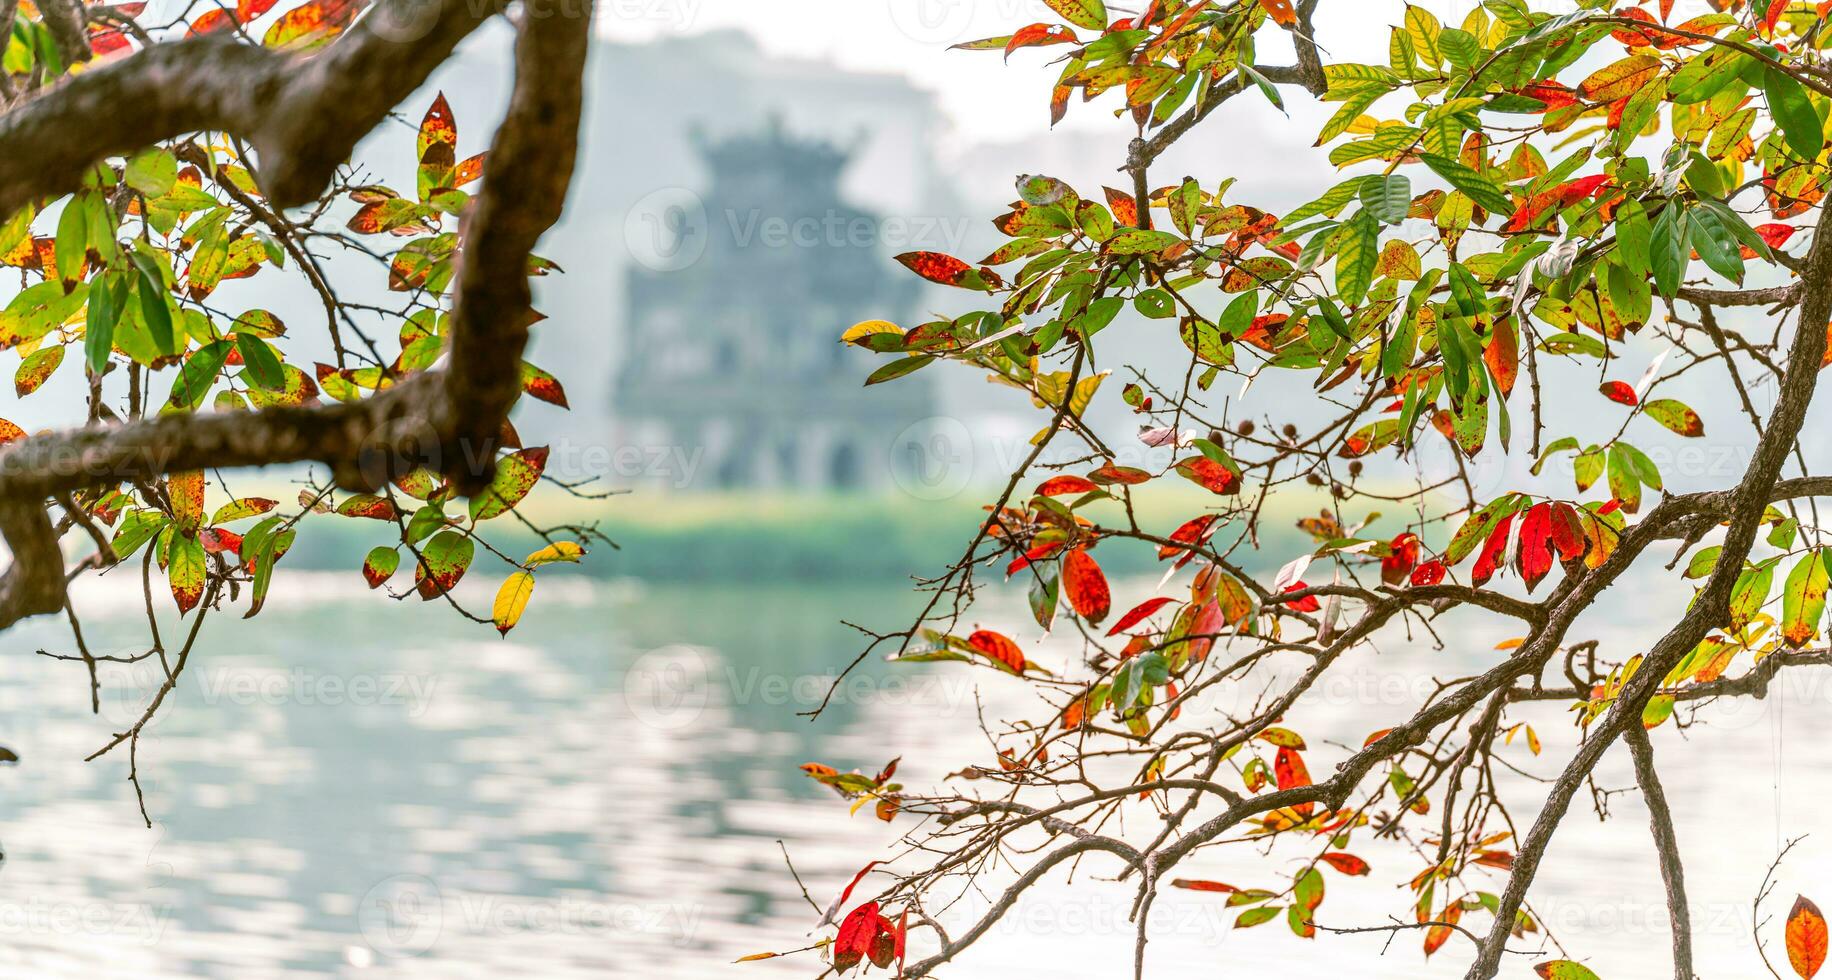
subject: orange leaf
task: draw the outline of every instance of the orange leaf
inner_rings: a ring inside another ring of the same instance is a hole
[[[1802,980],[1812,980],[1825,962],[1828,945],[1828,927],[1817,906],[1803,896],[1799,896],[1789,914],[1785,926],[1785,944],[1790,964]]]
[[[1093,482],[1083,477],[1071,475],[1063,475],[1049,479],[1038,487],[1034,494],[1041,496],[1054,496],[1086,493],[1099,489]]]
[[[1290,0],[1260,0],[1260,4],[1275,23],[1285,27],[1291,27],[1297,25],[1297,14]]]
[[[1013,641],[1002,634],[987,630],[973,632],[968,639],[968,644],[995,661],[1014,674],[1022,674],[1026,663],[1025,657],[1020,647]]]
[[[1108,187],[1103,187],[1109,208],[1117,225],[1136,227],[1139,219],[1138,206],[1133,197],[1127,193]]]

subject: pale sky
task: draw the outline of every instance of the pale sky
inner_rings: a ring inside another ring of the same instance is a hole
[[[752,34],[769,54],[829,61],[849,69],[897,72],[915,78],[922,87],[935,91],[960,140],[969,143],[996,141],[1047,131],[1047,116],[1042,110],[1059,69],[1051,64],[1067,47],[1040,48],[1017,52],[1007,68],[997,52],[948,51],[949,44],[1008,33],[1035,21],[1060,22],[1040,0],[599,0],[603,34],[626,41],[736,27]],[[1322,0],[1318,38],[1336,60],[1386,61],[1387,25],[1400,22],[1405,5],[1401,0]],[[1457,25],[1474,5],[1473,0],[1423,0],[1418,5],[1432,11],[1449,26]],[[1289,46],[1265,30],[1261,60],[1266,63],[1289,63]],[[1098,104],[1088,111],[1071,112],[1065,127],[1086,129],[1112,119]],[[1111,14],[1136,13],[1132,5],[1118,0],[1108,3]],[[1536,10],[1570,5],[1534,3]],[[1681,7],[1694,3],[1704,9],[1703,0],[1682,0]]]

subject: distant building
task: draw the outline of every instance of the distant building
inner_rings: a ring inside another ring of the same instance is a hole
[[[936,413],[928,372],[866,390],[862,381],[884,358],[838,343],[840,332],[861,319],[884,319],[912,327],[922,289],[920,281],[889,262],[883,243],[892,236],[887,222],[840,199],[840,180],[852,151],[830,143],[797,137],[774,120],[763,129],[715,139],[696,133],[695,145],[711,177],[702,194],[676,188],[658,192],[634,211],[628,235],[647,240],[628,273],[621,361],[612,399],[619,446],[690,457],[693,476],[681,489],[785,488],[839,490],[883,488],[892,484],[892,445],[911,425]]]

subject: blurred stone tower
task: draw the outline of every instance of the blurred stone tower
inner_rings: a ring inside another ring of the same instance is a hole
[[[883,244],[887,222],[840,200],[839,180],[852,152],[838,145],[792,135],[774,118],[761,130],[715,139],[696,132],[694,142],[712,177],[702,195],[676,187],[652,194],[631,213],[625,235],[648,240],[628,278],[623,361],[612,402],[620,448],[652,454],[673,452],[691,460],[692,480],[675,480],[677,490],[749,489],[868,490],[892,485],[892,443],[911,425],[934,414],[934,393],[925,372],[881,387],[863,388],[864,378],[885,359],[837,342],[841,331],[861,319],[887,319],[909,328],[922,283],[890,262]]]

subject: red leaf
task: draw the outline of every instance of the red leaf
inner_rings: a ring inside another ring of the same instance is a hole
[[[1174,879],[1170,883],[1172,887],[1198,891],[1224,893],[1232,893],[1240,891],[1237,887],[1211,880],[1189,879]]]
[[[1575,507],[1567,503],[1559,502],[1552,506],[1552,541],[1562,560],[1568,561],[1583,557],[1588,550],[1588,541]]]
[[[242,542],[242,536],[231,531],[214,528],[202,530],[199,537],[207,554],[231,553],[239,555]]]
[[[1553,81],[1541,81],[1513,90],[1518,94],[1545,103],[1547,112],[1577,104],[1579,100],[1576,92],[1568,87]]]
[[[1110,630],[1107,635],[1114,636],[1119,634],[1142,621],[1166,605],[1174,600],[1170,597],[1157,597],[1148,600],[1129,611]]]
[[[188,34],[194,36],[230,30],[237,22],[236,18],[226,10],[217,8],[208,10],[196,18],[192,23]]]
[[[1356,856],[1343,852],[1331,852],[1323,855],[1321,859],[1337,871],[1343,874],[1351,876],[1360,876],[1368,874],[1370,869],[1366,861]]]
[[[1034,547],[1009,565],[1007,571],[1008,577],[1025,568],[1034,562],[1053,554],[1064,546],[1064,542],[1053,542]]]
[[[1306,766],[1299,752],[1289,747],[1281,747],[1275,759],[1274,772],[1278,788],[1282,790],[1312,785]]]
[[[1639,399],[1633,387],[1624,381],[1610,381],[1603,384],[1599,387],[1599,392],[1612,401],[1629,406],[1638,405]]]
[[[947,254],[929,251],[917,251],[898,255],[896,259],[921,277],[940,284],[973,289],[986,289],[988,283],[997,283],[997,276],[989,270],[976,270],[965,262]]]
[[[1413,571],[1409,583],[1414,586],[1432,586],[1441,583],[1446,576],[1447,570],[1442,561],[1432,560],[1421,565]]]
[[[1550,570],[1552,563],[1551,537],[1552,533],[1552,509],[1549,503],[1542,502],[1529,509],[1521,520],[1520,543],[1517,553],[1517,567],[1530,593]]]
[[[1483,548],[1472,571],[1472,581],[1477,587],[1481,587],[1493,577],[1503,556],[1508,542],[1514,515],[1510,515],[1500,520],[1485,543]]]
[[[1778,223],[1768,223],[1756,227],[1754,230],[1771,249],[1780,249],[1799,229],[1794,226]]]
[[[845,972],[858,964],[871,950],[872,944],[878,932],[878,923],[881,919],[877,902],[868,902],[856,908],[842,921],[832,947],[834,968],[838,972]]]
[[[1098,484],[1118,483],[1128,485],[1137,485],[1149,482],[1152,478],[1150,473],[1141,469],[1108,463],[1090,474],[1089,479]]]
[[[1235,473],[1216,461],[1204,456],[1198,456],[1177,463],[1177,469],[1180,474],[1217,495],[1230,495],[1239,492],[1239,478]]]
[[[1285,790],[1312,785],[1306,765],[1298,751],[1287,747],[1281,747],[1275,759],[1274,774],[1278,789]],[[1312,811],[1312,804],[1307,802],[1295,805],[1293,809],[1302,816],[1308,817]]]
[[[1781,16],[1792,0],[1772,0],[1763,20],[1763,34],[1772,36]]]
[[[1076,613],[1091,624],[1097,624],[1105,618],[1110,610],[1111,594],[1107,581],[1097,562],[1081,547],[1067,553],[1063,560],[1061,580],[1063,589]]]
[[[1552,190],[1562,206],[1569,206],[1613,184],[1613,176],[1606,174],[1599,174],[1573,180],[1560,185]]]
[[[1193,519],[1182,525],[1170,535],[1168,540],[1176,544],[1159,546],[1158,557],[1162,560],[1178,554],[1190,555],[1190,551],[1177,545],[1198,546],[1212,534],[1211,528],[1218,519],[1217,515],[1210,514]]]
[[[1083,477],[1071,475],[1063,475],[1049,479],[1035,490],[1037,496],[1054,496],[1086,493],[1099,489],[1093,482]]]
[[[1279,604],[1301,612],[1315,612],[1320,610],[1321,606],[1316,596],[1312,595],[1293,600],[1287,600]],[[1284,590],[1284,594],[1305,590],[1311,588],[1300,580]]]
[[[1014,674],[1022,674],[1026,663],[1026,659],[1020,647],[1013,641],[1002,634],[987,630],[979,630],[969,636],[968,644],[1002,665]]]
[[[1390,543],[1390,555],[1381,561],[1382,579],[1385,584],[1398,587],[1406,581],[1417,564],[1419,555],[1419,543],[1416,535],[1408,532],[1396,536]]]

